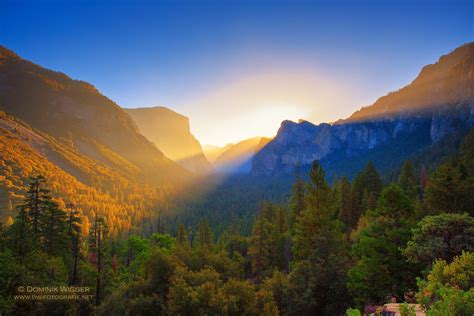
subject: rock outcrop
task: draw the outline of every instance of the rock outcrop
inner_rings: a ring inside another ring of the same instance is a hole
[[[412,153],[431,145],[451,133],[468,129],[474,123],[474,42],[462,46],[445,56],[441,57],[437,63],[424,67],[417,78],[412,83],[396,92],[391,93],[379,99],[371,106],[362,108],[347,119],[330,124],[324,123],[317,125],[304,121],[297,123],[290,121],[283,121],[276,137],[255,156],[252,162],[252,175],[278,175],[292,173],[297,164],[308,165],[317,160],[329,167],[333,167],[330,172],[341,173],[340,166],[343,160],[348,164],[353,160],[373,160],[378,165],[398,163]],[[387,155],[375,155],[376,151],[384,150],[388,153],[395,148],[399,149]]]
[[[140,132],[151,141],[163,152],[165,156],[173,160],[193,172],[202,174],[212,171],[212,166],[207,160],[202,151],[201,145],[197,139],[193,136],[190,130],[189,118],[164,107],[159,107],[124,109],[132,118],[136,124]]]

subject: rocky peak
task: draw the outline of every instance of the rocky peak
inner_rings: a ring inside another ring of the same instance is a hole
[[[378,154],[374,154],[374,160],[383,158],[394,163],[415,151],[430,145],[453,132],[466,129],[473,125],[474,99],[474,43],[468,43],[441,57],[436,63],[424,67],[413,82],[399,90],[388,94],[378,99],[373,105],[365,107],[354,113],[347,119],[338,121],[333,124],[322,123],[317,125],[304,121],[297,123],[290,121],[283,121],[276,137],[255,156],[252,162],[252,174],[276,175],[293,172],[296,164],[309,165],[316,159],[334,167],[343,160],[351,161],[357,157],[368,157],[379,150]],[[389,157],[380,153],[384,150],[388,151],[397,148]]]
[[[167,157],[179,163],[188,169],[194,172],[201,173],[210,172],[211,166],[204,156],[200,143],[191,133],[190,128],[189,118],[170,109],[162,106],[157,107],[126,109],[125,110],[132,118],[141,134],[142,134],[155,144]]]

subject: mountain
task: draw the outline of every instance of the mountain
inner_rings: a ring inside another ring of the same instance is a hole
[[[83,216],[84,226],[87,231],[89,221],[96,211],[106,217],[112,234],[117,233],[139,223],[143,218],[156,218],[156,210],[163,201],[168,189],[139,181],[141,175],[138,169],[110,152],[110,159],[117,159],[115,168],[106,163],[83,155],[76,148],[30,126],[17,118],[0,111],[0,222],[5,222],[8,217],[14,217],[16,212],[14,207],[20,203],[27,189],[28,178],[33,174],[41,174],[47,178],[53,195],[57,200],[61,207],[65,207],[66,203],[73,203]]]
[[[160,202],[165,200],[164,196],[189,181],[191,173],[169,159],[152,143],[140,134],[130,116],[111,100],[104,96],[89,83],[72,79],[65,74],[49,70],[23,59],[10,50],[0,46],[0,151],[0,202],[1,210],[11,215],[13,211],[10,206],[16,204],[27,188],[28,178],[31,174],[40,173],[48,177],[53,196],[75,202],[85,215],[90,215],[93,211],[105,214],[110,223],[114,223],[114,230],[124,229],[144,218],[153,216]]]
[[[0,47],[0,109],[20,119],[33,127],[54,137],[63,142],[70,142],[83,155],[103,162],[112,167],[122,167],[117,165],[118,159],[126,165],[131,165],[140,170],[145,179],[159,183],[163,183],[187,177],[187,172],[166,157],[153,144],[140,134],[132,120],[116,103],[104,96],[93,86],[89,83],[73,79],[62,73],[49,70],[23,59],[8,49]]]
[[[214,163],[215,160],[223,153],[234,145],[233,143],[230,143],[222,147],[210,145],[207,145],[203,146],[203,152],[205,156],[210,163]]]
[[[441,57],[436,63],[423,68],[415,80],[408,85],[377,100],[373,105],[363,108],[344,120],[340,120],[332,124],[324,123],[317,125],[304,121],[297,123],[290,121],[283,121],[276,137],[255,156],[252,162],[251,173],[255,175],[281,175],[293,172],[297,164],[307,166],[317,159],[327,170],[329,174],[352,175],[371,159],[381,169],[388,169],[399,164],[408,157],[432,145],[452,133],[464,133],[474,124],[474,43],[469,43],[458,48],[449,54]]]
[[[213,165],[216,171],[226,173],[250,173],[251,163],[252,159],[256,153],[262,149],[270,140],[270,139],[262,137],[256,137],[241,141],[236,144],[231,146],[226,150],[214,161]]]
[[[191,134],[190,129],[189,118],[183,115],[177,113],[165,107],[153,107],[147,108],[124,109],[132,118],[141,133],[150,140],[163,152],[165,156],[177,162],[189,170],[198,173],[207,173],[213,168],[204,155],[199,141]]]

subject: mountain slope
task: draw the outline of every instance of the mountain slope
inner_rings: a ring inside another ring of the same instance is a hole
[[[251,163],[252,159],[256,153],[264,147],[270,140],[270,139],[262,137],[256,137],[254,138],[246,139],[236,144],[231,146],[226,150],[214,161],[213,165],[217,172],[233,173],[246,173],[250,172]]]
[[[332,125],[324,123],[317,125],[307,122],[296,123],[289,121],[283,121],[276,137],[255,156],[252,162],[252,175],[278,175],[291,173],[297,164],[308,165],[317,158],[330,173],[351,175],[370,159],[380,168],[389,168],[398,164],[409,155],[431,145],[451,133],[465,131],[474,123],[474,42],[462,46],[445,56],[441,57],[437,63],[424,67],[417,78],[412,83],[396,92],[391,93],[379,99],[371,106],[363,108],[345,120],[340,120]]]
[[[130,117],[115,103],[101,94],[90,84],[82,81],[74,80],[64,74],[46,69],[21,58],[11,51],[0,46],[0,109],[19,118],[33,127],[54,137],[59,141],[70,144],[82,155],[101,161],[109,166],[125,172],[130,165],[138,170],[144,180],[159,184],[184,180],[188,175],[186,171],[163,155],[157,148],[142,135],[138,131]]]
[[[168,189],[158,187],[137,181],[138,170],[129,164],[127,172],[119,171],[101,162],[80,154],[75,148],[59,141],[45,133],[32,128],[25,123],[0,111],[0,206],[0,222],[5,222],[8,217],[14,217],[15,213],[14,206],[19,204],[27,189],[27,179],[33,174],[41,174],[46,177],[52,190],[52,194],[58,201],[63,208],[66,203],[74,203],[84,216],[86,230],[88,221],[86,217],[93,218],[93,212],[98,212],[106,217],[112,233],[117,233],[139,223],[142,218],[154,218],[156,208],[164,198]]]
[[[210,171],[212,167],[203,154],[201,146],[199,142],[190,132],[189,118],[173,111],[165,107],[153,107],[149,108],[124,109],[132,118],[141,133],[150,140],[163,152],[165,156],[177,162],[189,170],[198,173],[206,173]]]
[[[165,157],[156,146],[139,133],[130,117],[115,103],[101,94],[90,84],[72,79],[61,73],[45,69],[21,58],[8,49],[0,46],[0,222],[15,214],[14,208],[26,192],[29,176],[40,173],[48,179],[53,195],[62,206],[71,201],[83,213],[86,229],[88,220],[97,212],[105,216],[113,234],[125,231],[132,226],[140,226],[147,230],[156,223],[157,209],[164,209],[163,205],[169,202],[170,196],[192,179],[191,174],[179,165]]]
[[[229,143],[222,147],[210,145],[207,145],[203,146],[203,152],[206,158],[211,164],[215,162],[219,156],[234,145],[233,143]]]

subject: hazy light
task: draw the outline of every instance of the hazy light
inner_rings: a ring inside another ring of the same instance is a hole
[[[194,100],[189,101],[186,107],[189,111],[185,114],[191,118],[191,128],[194,135],[199,139],[202,144],[224,145],[231,142],[235,143],[246,138],[258,136],[273,137],[276,133],[282,121],[303,119],[315,122],[327,121],[336,116],[345,115],[347,100],[347,90],[332,82],[328,76],[323,75],[319,78],[305,72],[285,71],[255,74],[229,83],[223,83],[221,87]]]

